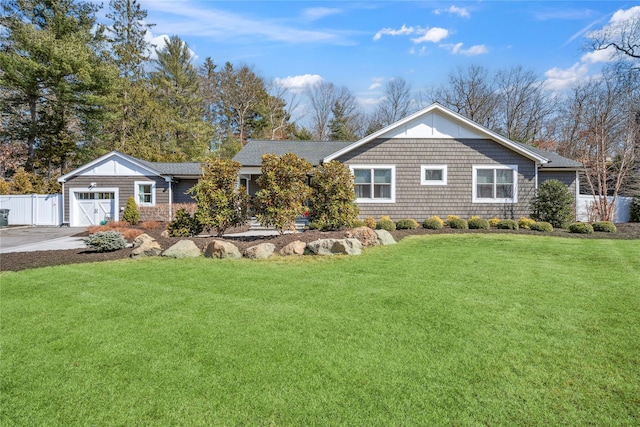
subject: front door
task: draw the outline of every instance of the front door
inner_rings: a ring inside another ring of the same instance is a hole
[[[104,221],[108,221],[114,219],[115,209],[115,192],[99,192],[75,192],[75,197],[77,209],[75,211],[74,226],[84,226],[97,225]]]

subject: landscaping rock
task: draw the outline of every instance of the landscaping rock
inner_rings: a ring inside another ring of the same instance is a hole
[[[297,240],[290,243],[285,246],[280,250],[280,254],[284,256],[300,255],[304,255],[305,250],[306,246],[306,243],[299,240]]]
[[[170,237],[169,232],[168,230],[165,230],[161,232],[160,237],[166,238]]]
[[[374,230],[366,226],[361,226],[363,227],[358,227],[346,232],[345,235],[346,238],[354,238],[358,240],[362,243],[363,247],[369,247],[379,245],[378,237]]]
[[[136,248],[146,243],[157,241],[154,238],[145,233],[143,233],[135,238],[133,241],[133,247]]]
[[[218,258],[222,259],[226,258],[237,259],[241,258],[242,256],[239,250],[235,245],[231,243],[218,240],[215,240],[208,244],[205,250],[205,257],[214,258]]]
[[[387,245],[395,244],[397,243],[389,232],[385,230],[375,230],[375,234],[377,235],[379,243],[384,246]]]
[[[174,258],[178,259],[187,258],[196,258],[200,256],[201,252],[197,245],[193,241],[189,240],[181,240],[166,250],[162,255],[162,256]]]
[[[322,239],[309,243],[307,246],[311,252],[317,255],[336,255],[340,254],[347,255],[360,255],[362,251],[362,245],[359,240],[351,238],[347,239]]]
[[[156,256],[160,255],[162,251],[161,247],[157,241],[153,240],[153,241],[146,242],[134,248],[131,253],[131,258]]]
[[[244,252],[244,256],[251,259],[265,259],[271,256],[275,249],[275,245],[271,243],[263,243],[247,248]]]

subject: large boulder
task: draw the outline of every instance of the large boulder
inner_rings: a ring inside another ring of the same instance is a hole
[[[160,255],[162,251],[160,244],[152,237],[146,234],[142,234],[134,239],[133,244],[133,249],[131,253],[131,257],[135,258],[139,257],[156,256]]]
[[[317,255],[360,255],[362,251],[362,245],[359,240],[351,238],[347,239],[322,239],[308,243],[307,248],[313,253]]]
[[[378,238],[379,244],[384,245],[382,246],[387,245],[396,244],[396,242],[393,237],[388,231],[384,230],[375,230],[375,234],[376,234]]]
[[[163,252],[162,256],[174,258],[178,259],[187,258],[196,258],[201,255],[201,251],[198,247],[193,241],[189,240],[180,240],[172,246]]]
[[[344,234],[346,238],[354,238],[358,240],[362,243],[363,247],[369,247],[379,245],[378,237],[374,230],[366,226],[361,226],[348,231]]]
[[[218,258],[223,259],[225,258],[238,259],[242,257],[242,255],[239,250],[234,244],[228,242],[217,240],[215,240],[210,243],[207,246],[204,253],[205,257],[214,258]]]
[[[247,248],[244,252],[244,256],[251,259],[265,259],[271,256],[275,249],[275,245],[271,243],[263,243]]]
[[[280,250],[280,254],[284,256],[300,255],[304,255],[307,244],[304,241],[297,240],[290,243],[285,246]]]

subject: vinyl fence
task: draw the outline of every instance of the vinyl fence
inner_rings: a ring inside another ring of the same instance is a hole
[[[593,207],[594,203],[594,198],[590,195],[580,195],[577,200],[576,207],[576,216],[578,221],[591,222],[597,220]],[[614,223],[620,223],[629,222],[630,216],[630,210],[632,199],[631,197],[617,197],[614,212]],[[611,202],[613,198],[612,197],[608,197],[609,202]]]
[[[0,209],[9,209],[8,220],[8,225],[27,225],[50,226],[58,226],[62,224],[62,213],[63,203],[61,194],[45,195],[34,194],[32,195],[6,195],[0,196]]]

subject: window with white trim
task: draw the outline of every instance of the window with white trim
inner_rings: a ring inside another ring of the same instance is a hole
[[[473,166],[473,202],[478,203],[517,203],[517,166],[489,166]]]
[[[354,176],[355,190],[357,202],[362,203],[391,203],[395,202],[395,166],[381,165],[355,165],[350,167]]]
[[[447,185],[447,165],[421,165],[421,185]]]
[[[138,205],[147,206],[151,206],[155,205],[155,182],[135,182],[135,199]]]

